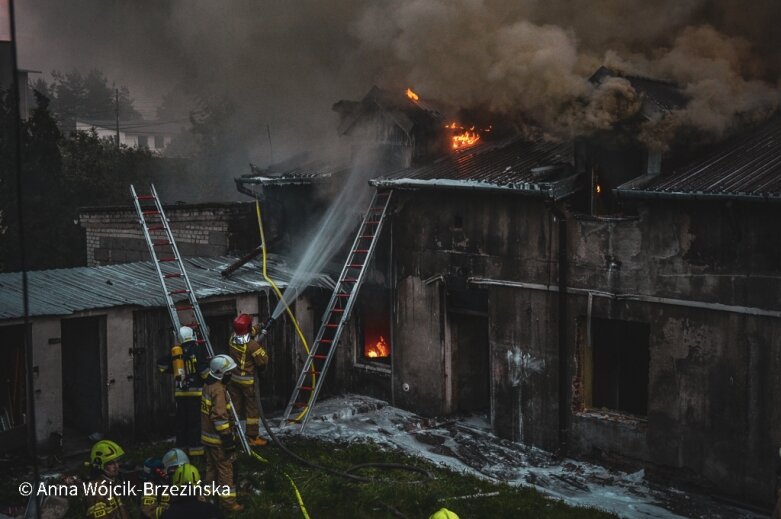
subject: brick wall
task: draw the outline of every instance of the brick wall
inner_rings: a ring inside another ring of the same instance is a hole
[[[232,203],[228,204],[179,205],[164,208],[180,252],[183,256],[219,256],[229,254],[243,254],[258,243],[253,203]],[[135,211],[131,208],[90,208],[82,210],[79,216],[80,225],[86,230],[87,266],[150,260],[150,256]],[[155,221],[150,217],[150,224]]]

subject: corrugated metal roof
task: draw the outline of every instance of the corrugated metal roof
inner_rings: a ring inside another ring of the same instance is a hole
[[[738,198],[781,201],[781,115],[777,115],[757,128],[734,138],[708,153],[669,174],[647,178],[643,177],[629,182],[616,189],[618,195],[628,197],[707,198]]]
[[[297,185],[329,182],[332,177],[346,172],[349,168],[344,165],[334,164],[319,160],[307,160],[300,161],[287,161],[283,163],[273,165],[263,170],[251,164],[253,173],[237,178],[236,182],[240,184],[257,184],[266,186],[275,185]]]
[[[575,191],[575,184],[568,181],[572,179],[573,149],[572,142],[529,142],[517,137],[497,143],[486,143],[452,153],[428,165],[399,170],[388,175],[372,180],[370,184],[380,187],[444,187],[482,189],[502,189],[536,194],[558,198]],[[565,183],[569,186],[565,193],[559,190]],[[550,168],[545,166],[564,166]]]
[[[618,71],[602,66],[588,79],[593,83],[599,84],[609,77],[616,77],[626,79],[631,85],[634,90],[645,99],[651,102],[659,111],[668,112],[683,108],[688,102],[688,98],[678,86],[673,83],[656,79],[638,76],[626,75]]]
[[[30,316],[67,315],[81,311],[121,306],[162,307],[166,303],[152,262],[137,262],[95,267],[82,267],[28,272]],[[255,292],[269,286],[260,273],[261,266],[258,261],[250,262],[240,268],[229,278],[222,277],[220,272],[237,259],[230,257],[194,257],[184,259],[188,275],[198,298],[222,295],[230,295]],[[21,272],[9,273],[0,273],[0,320],[23,317]],[[293,275],[278,257],[269,258],[268,275],[281,287],[285,287]],[[318,276],[311,284],[325,288],[333,289],[333,282],[326,276]]]

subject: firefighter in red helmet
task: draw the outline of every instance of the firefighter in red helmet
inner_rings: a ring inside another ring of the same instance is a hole
[[[229,353],[237,365],[228,386],[232,402],[240,418],[246,418],[246,434],[249,443],[254,446],[261,446],[266,445],[267,441],[259,436],[259,413],[255,390],[255,369],[264,370],[269,360],[266,349],[257,342],[254,337],[258,334],[259,328],[253,325],[251,315],[241,314],[233,320],[233,328],[234,332],[229,339]]]

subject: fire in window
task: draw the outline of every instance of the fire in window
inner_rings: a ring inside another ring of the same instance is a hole
[[[358,341],[359,351],[358,357],[360,361],[378,362],[389,364],[391,353],[389,317],[389,308],[387,296],[387,291],[379,289],[370,289],[364,288],[361,294],[359,332],[361,336]]]

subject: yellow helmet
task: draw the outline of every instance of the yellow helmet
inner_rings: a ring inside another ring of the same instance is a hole
[[[180,485],[197,484],[201,479],[199,471],[193,464],[185,463],[177,468],[173,476],[173,483],[176,485]]]
[[[445,508],[441,508],[441,509],[430,516],[429,519],[459,519],[457,514]]]
[[[94,444],[91,450],[90,457],[91,463],[102,470],[105,466],[105,464],[117,460],[125,454],[123,449],[115,442],[108,440],[100,440]]]

